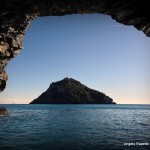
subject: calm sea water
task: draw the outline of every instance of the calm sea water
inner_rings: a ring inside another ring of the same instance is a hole
[[[0,150],[106,150],[112,149],[116,150],[133,149],[146,150],[150,149],[150,105],[0,105],[5,107],[9,110],[9,114],[5,116],[0,116]],[[146,143],[142,146],[138,144]]]

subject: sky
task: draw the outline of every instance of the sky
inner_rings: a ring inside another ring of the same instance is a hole
[[[119,104],[150,104],[150,52],[150,38],[146,37],[142,31],[139,31],[132,26],[126,26],[118,23],[109,16],[98,14],[89,14],[85,15],[70,15],[58,17],[59,16],[40,17],[32,21],[29,28],[26,32],[23,42],[24,50],[21,50],[20,54],[10,61],[7,66],[6,69],[8,76],[7,86],[4,92],[0,92],[0,104],[10,104],[14,103],[19,104],[27,104],[37,97],[48,88],[51,82],[59,81],[66,77],[73,78],[79,81],[89,87],[104,93],[112,98],[116,102]]]

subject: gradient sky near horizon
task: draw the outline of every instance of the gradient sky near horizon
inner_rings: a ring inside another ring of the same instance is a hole
[[[150,38],[146,37],[142,32],[137,30],[132,26],[126,26],[118,23],[109,16],[97,14],[91,14],[89,15],[71,15],[60,17],[42,17],[35,20],[31,21],[29,29],[26,32],[23,42],[23,46],[24,48],[16,58],[10,61],[6,69],[9,78],[7,82],[7,87],[4,92],[0,93],[0,104],[13,104],[11,103],[22,104],[27,104],[37,97],[49,87],[50,83],[60,80],[66,77],[74,78],[89,87],[105,93],[115,100],[118,104],[150,104]]]

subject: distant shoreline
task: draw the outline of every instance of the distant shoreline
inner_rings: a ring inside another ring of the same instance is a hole
[[[18,103],[12,104],[13,103],[5,104],[7,103],[3,104],[5,103],[1,104],[0,103],[0,108],[2,104],[2,106],[5,105],[31,105],[29,103],[23,104],[16,104]],[[115,103],[118,105],[150,105],[150,104],[121,104]],[[102,105],[100,104],[71,104],[74,105]],[[60,104],[34,104],[37,105],[62,105]],[[104,105],[111,105],[109,104],[101,104]],[[66,105],[72,105],[70,104],[63,104]],[[32,105],[34,105],[33,103]]]

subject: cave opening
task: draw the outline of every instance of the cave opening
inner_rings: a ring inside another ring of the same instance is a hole
[[[134,104],[135,98],[138,103],[143,103],[142,98],[145,98],[145,103],[148,103],[148,83],[149,83],[147,74],[149,74],[148,67],[148,56],[149,40],[142,32],[138,32],[133,26],[128,27],[118,23],[113,20],[109,16],[97,14],[93,14],[89,15],[71,15],[60,17],[40,17],[32,21],[23,41],[24,50],[14,59],[10,63],[7,68],[7,70],[9,77],[7,88],[2,94],[2,98],[6,104],[16,100],[16,103],[28,103],[47,88],[51,82],[59,80],[67,76],[80,80],[91,87],[101,91],[105,91],[108,95],[112,95],[120,103],[125,103],[127,100]]]

